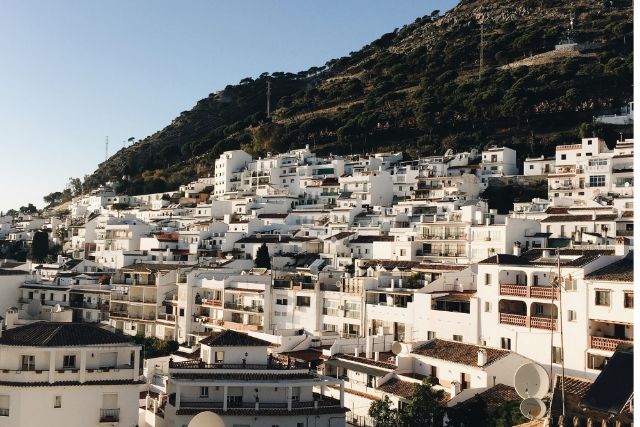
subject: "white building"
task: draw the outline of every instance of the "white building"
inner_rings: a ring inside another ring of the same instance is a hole
[[[306,367],[283,364],[268,354],[269,342],[230,330],[212,334],[201,341],[201,360],[169,363],[168,403],[165,414],[167,424],[173,426],[187,425],[196,414],[205,411],[211,411],[221,416],[226,425],[266,427],[278,426],[287,427],[305,426],[310,418],[317,427],[344,426],[344,385],[342,381],[317,375]],[[328,391],[329,387],[338,387],[341,399],[330,398]]]
[[[40,322],[3,331],[0,340],[0,368],[3,372],[0,387],[0,426],[75,426],[79,427],[113,425],[132,427],[138,425],[139,368],[140,347],[132,345],[127,338],[88,324],[80,323],[57,323]]]

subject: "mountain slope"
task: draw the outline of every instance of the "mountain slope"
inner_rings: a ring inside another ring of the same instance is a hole
[[[319,153],[344,153],[386,149],[401,149],[410,155],[440,153],[445,149],[485,145],[491,143],[508,144],[522,155],[550,153],[555,145],[592,132],[591,117],[631,101],[633,54],[631,1],[607,1],[515,0],[465,0],[443,16],[433,13],[382,37],[350,55],[298,73],[266,73],[255,79],[246,79],[198,102],[192,110],[183,112],[168,127],[113,155],[84,181],[87,189],[109,180],[118,182],[118,189],[132,194],[168,190],[200,174],[213,173],[213,160],[224,150],[241,147],[258,155],[271,151],[281,151],[310,144]],[[580,45],[580,51],[547,53],[567,34],[571,14],[575,15],[573,37]],[[272,116],[265,115],[267,81],[271,82]],[[483,45],[482,66],[480,70],[480,41]]]

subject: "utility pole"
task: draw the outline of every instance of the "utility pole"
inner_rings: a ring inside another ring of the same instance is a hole
[[[481,23],[480,21],[481,26],[480,31],[480,42],[479,63],[479,76],[478,74],[479,79],[481,78],[483,69],[483,65],[484,61],[483,62],[484,50],[484,18],[481,18]]]
[[[270,106],[271,88],[271,84],[270,80],[267,80],[267,117],[270,118]]]
[[[105,146],[105,161],[109,160],[108,159],[108,147],[109,143],[108,136],[106,137]]]

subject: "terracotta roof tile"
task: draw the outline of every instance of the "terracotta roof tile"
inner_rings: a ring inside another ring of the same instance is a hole
[[[430,357],[456,363],[474,367],[478,367],[478,350],[483,349],[487,352],[487,361],[485,366],[489,365],[509,354],[509,351],[480,346],[458,342],[438,339],[434,339],[419,347],[413,350],[412,353],[423,356]]]

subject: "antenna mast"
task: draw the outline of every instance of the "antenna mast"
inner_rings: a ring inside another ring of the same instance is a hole
[[[483,62],[484,50],[484,19],[485,18],[481,17],[480,26],[481,24],[480,33],[480,43],[479,64],[479,73],[478,77],[481,78],[483,69],[483,65],[484,61]]]
[[[270,117],[270,106],[271,88],[271,84],[270,80],[267,80],[267,117]]]

